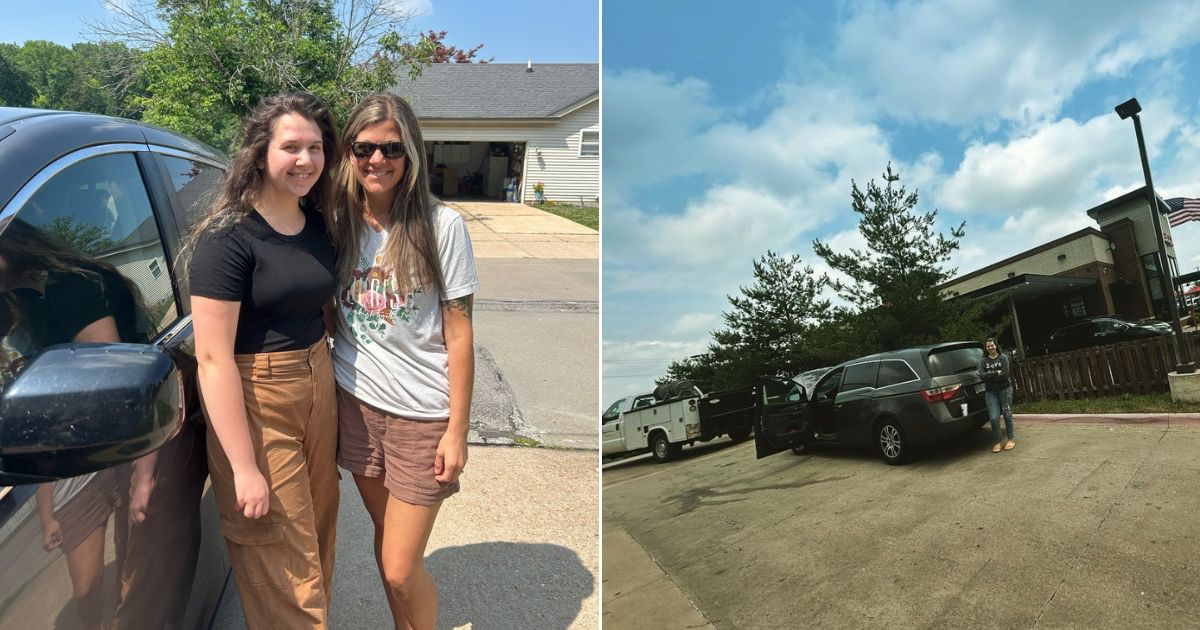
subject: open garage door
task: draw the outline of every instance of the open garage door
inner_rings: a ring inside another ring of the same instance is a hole
[[[526,150],[526,142],[462,141],[435,141],[425,143],[426,156],[431,176],[431,189],[434,195],[444,199],[473,200],[504,200],[521,201],[521,180]]]

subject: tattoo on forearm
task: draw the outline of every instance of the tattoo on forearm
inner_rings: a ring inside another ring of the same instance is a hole
[[[469,320],[472,316],[473,310],[473,294],[462,297],[453,299],[443,302],[444,308],[450,310],[460,310]]]

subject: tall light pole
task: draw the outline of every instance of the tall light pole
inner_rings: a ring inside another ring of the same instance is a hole
[[[1147,196],[1152,217],[1158,251],[1157,258],[1160,269],[1160,280],[1163,294],[1174,334],[1175,355],[1178,360],[1175,372],[1182,374],[1195,373],[1195,365],[1192,360],[1189,346],[1183,334],[1179,319],[1178,307],[1162,228],[1156,193],[1154,189],[1139,115],[1141,108],[1135,97],[1115,107],[1115,110],[1122,120],[1132,117],[1134,125],[1146,187]]]

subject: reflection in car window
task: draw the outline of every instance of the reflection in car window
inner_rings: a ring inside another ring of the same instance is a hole
[[[112,316],[116,337],[125,342],[145,342],[176,318],[174,297],[158,228],[133,154],[112,154],[86,159],[57,174],[37,191],[0,233],[0,329],[4,334],[0,346],[0,385],[14,378],[22,365],[43,346],[74,341],[77,335],[93,324],[102,327],[105,316]]]
[[[935,377],[959,374],[976,370],[983,355],[983,348],[975,346],[976,347],[958,347],[931,351],[928,358],[928,363],[931,375]]]
[[[876,376],[879,364],[876,360],[847,366],[841,391],[847,392],[863,388],[874,388],[876,385]]]
[[[612,404],[602,415],[602,424],[615,420],[619,414],[619,408],[623,400],[619,400]]]
[[[821,396],[832,398],[837,394],[842,375],[842,368],[832,371],[823,378],[814,389],[813,400],[817,400]]]
[[[795,402],[803,399],[799,396],[800,386],[793,382],[768,381],[763,386],[763,402],[768,405],[786,402]]]
[[[886,360],[881,362],[878,377],[878,387],[882,388],[888,386],[916,380],[917,376],[911,368],[905,361],[899,360]]]
[[[208,212],[224,176],[221,169],[196,161],[162,155],[161,158],[169,174],[182,210],[176,214],[176,218],[182,229],[187,229]]]

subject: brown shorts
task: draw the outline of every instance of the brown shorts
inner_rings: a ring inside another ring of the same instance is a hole
[[[72,497],[53,513],[61,527],[62,539],[61,550],[68,555],[98,529],[106,526],[111,515],[120,507],[122,496],[116,469],[107,469],[98,473],[91,479]],[[119,514],[118,518],[124,518],[125,514]]]
[[[431,506],[459,491],[459,481],[447,484],[436,481],[434,467],[438,443],[448,428],[448,420],[422,421],[395,416],[364,403],[339,386],[337,390],[339,422],[337,464],[355,474],[374,478],[383,477],[385,486],[393,498],[414,505]]]

